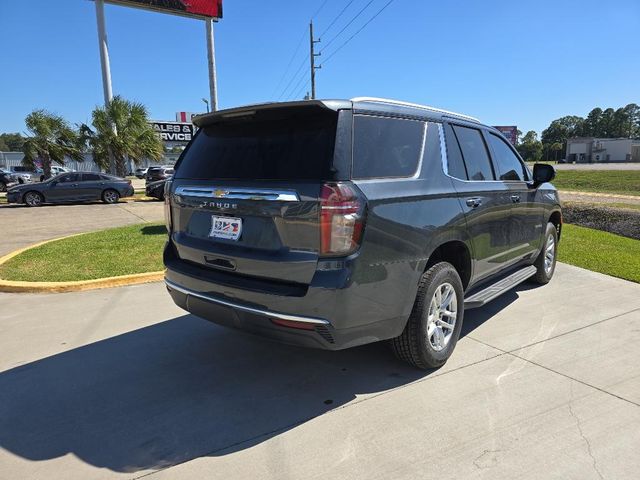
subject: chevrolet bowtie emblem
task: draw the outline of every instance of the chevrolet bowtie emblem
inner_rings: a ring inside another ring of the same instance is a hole
[[[215,197],[223,197],[227,195],[228,195],[229,192],[225,190],[219,189],[218,189],[213,192]]]

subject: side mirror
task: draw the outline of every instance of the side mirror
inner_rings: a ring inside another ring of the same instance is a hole
[[[551,181],[555,178],[556,172],[552,165],[540,163],[535,163],[533,169],[533,181],[535,188],[542,184]]]

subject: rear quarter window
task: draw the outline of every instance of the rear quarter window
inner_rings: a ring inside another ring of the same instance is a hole
[[[422,121],[362,115],[355,115],[354,119],[353,148],[353,159],[352,178],[358,179],[412,177],[416,172],[418,167],[424,139],[426,123]]]

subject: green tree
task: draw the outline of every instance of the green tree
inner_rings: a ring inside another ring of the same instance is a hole
[[[18,152],[22,151],[23,144],[25,139],[21,134],[17,133],[4,133],[0,135],[0,149],[0,150]],[[5,145],[3,148],[1,145]]]
[[[542,143],[538,140],[538,136],[535,131],[531,130],[526,133],[521,139],[516,148],[525,161],[536,161],[541,159],[542,153]]]
[[[109,168],[109,148],[114,157],[117,175],[124,176],[127,172],[127,162],[130,158],[137,165],[145,159],[158,160],[163,157],[163,145],[148,122],[148,114],[145,106],[139,103],[126,100],[119,96],[115,96],[107,107],[97,107],[92,113],[92,128],[83,123],[80,128],[82,139],[93,154],[94,160],[101,168],[105,169]]]
[[[583,126],[583,132],[584,136],[591,136],[596,137],[600,136],[599,128],[602,120],[602,115],[603,111],[600,107],[596,107],[590,111],[585,120]]]
[[[32,112],[25,118],[25,123],[30,135],[24,141],[22,150],[24,154],[23,164],[32,168],[36,167],[35,160],[41,160],[45,178],[51,177],[51,166],[53,161],[63,166],[65,155],[77,161],[83,160],[78,134],[65,119],[57,115],[41,109]]]

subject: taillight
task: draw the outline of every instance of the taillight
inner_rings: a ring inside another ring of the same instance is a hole
[[[322,186],[320,202],[321,206],[320,217],[320,225],[321,243],[320,254],[327,256],[341,256],[350,254],[356,251],[359,247],[364,227],[365,203],[361,195],[355,186],[347,183],[327,183]]]
[[[164,187],[164,209],[165,223],[168,233],[170,233],[172,228],[172,220],[170,199],[171,195],[170,193],[171,187],[171,181],[166,181]]]

